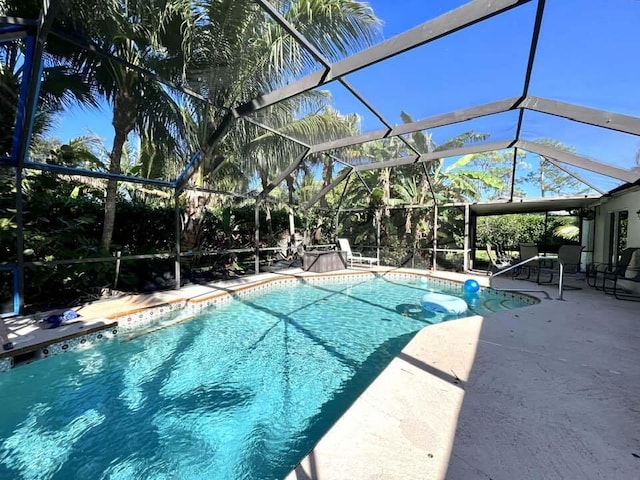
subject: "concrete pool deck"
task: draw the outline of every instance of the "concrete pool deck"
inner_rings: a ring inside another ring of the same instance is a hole
[[[590,288],[565,292],[565,301],[557,301],[557,287],[544,287],[541,303],[484,317],[476,316],[426,327],[416,336],[330,430],[287,479],[485,479],[556,478],[569,479],[622,479],[639,478],[640,457],[640,304],[616,300]],[[53,330],[39,329],[36,316],[8,320],[7,327],[18,348],[27,349],[65,335],[80,335],[92,328],[105,328],[121,315],[163,305],[239,290],[276,278],[324,275],[291,270],[207,285],[196,285],[173,291],[103,301],[79,307],[80,322]],[[495,286],[522,289],[539,289],[535,283],[498,278]],[[440,271],[437,276],[460,281],[469,277]],[[486,286],[488,278],[478,274],[477,279]],[[402,269],[423,275],[425,271]],[[381,272],[395,269],[372,269]]]
[[[200,297],[226,293],[254,285],[275,278],[281,278],[282,274],[266,273],[250,277],[244,277],[209,285],[192,285],[184,287],[180,290],[172,290],[136,295],[127,295],[117,298],[100,300],[72,308],[76,311],[79,317],[56,328],[50,329],[41,320],[48,315],[62,313],[62,310],[57,310],[3,319],[0,323],[0,343],[12,342],[13,349],[0,351],[0,358],[11,357],[31,352],[51,343],[112,327],[117,325],[116,318],[150,309],[180,302],[196,300]],[[298,274],[302,270],[293,270],[286,275]]]
[[[329,431],[286,480],[367,479],[585,479],[640,479],[640,304],[621,301],[587,287],[582,290],[564,291],[564,301],[557,300],[557,287],[545,287],[551,299],[540,293],[541,303],[484,317],[476,316],[426,327],[415,337]],[[534,283],[508,279],[496,279],[496,287],[539,288]],[[488,279],[477,277],[485,285]]]

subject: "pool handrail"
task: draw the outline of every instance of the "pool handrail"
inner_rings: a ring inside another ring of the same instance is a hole
[[[521,289],[502,289],[494,288],[492,284],[494,278],[507,272],[520,267],[530,262],[544,259],[545,260],[553,260],[558,262],[559,266],[558,296],[558,300],[563,300],[564,267],[564,264],[560,258],[556,257],[552,257],[538,255],[529,258],[491,274],[489,278],[489,287],[497,291],[524,291]],[[539,290],[527,290],[530,291],[534,291],[545,292],[541,289]]]

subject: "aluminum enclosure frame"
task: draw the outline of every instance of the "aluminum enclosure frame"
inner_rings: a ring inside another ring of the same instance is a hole
[[[62,0],[42,0],[42,9],[38,19],[0,16],[0,42],[23,39],[28,44],[23,82],[20,91],[12,157],[0,159],[0,167],[16,167],[18,233],[17,238],[19,291],[23,294],[24,268],[22,226],[22,174],[24,169],[35,169],[69,175],[78,175],[173,188],[176,199],[181,191],[191,189],[190,181],[206,157],[210,155],[236,121],[242,120],[253,123],[303,147],[304,153],[292,159],[288,167],[278,174],[265,190],[252,197],[257,202],[268,201],[268,195],[310,155],[328,153],[333,150],[397,136],[414,155],[365,165],[349,166],[312,198],[305,207],[310,208],[335,187],[355,175],[362,181],[361,172],[412,164],[422,164],[435,205],[436,200],[425,164],[441,158],[514,148],[514,171],[511,178],[511,201],[515,180],[515,167],[518,149],[537,154],[595,190],[602,192],[562,165],[570,165],[628,182],[638,181],[640,174],[582,156],[520,138],[525,110],[546,114],[609,130],[640,136],[640,118],[529,95],[529,89],[539,35],[544,14],[545,0],[538,0],[522,93],[520,97],[513,97],[430,117],[407,124],[392,126],[380,113],[373,104],[348,83],[343,77],[429,43],[528,3],[533,0],[474,0],[396,36],[334,63],[330,62],[318,48],[291,25],[268,0],[255,0],[262,10],[282,27],[297,43],[314,57],[324,68],[280,88],[238,105],[219,105],[184,85],[178,85],[145,68],[130,63],[101,49],[89,40],[70,36],[53,28],[53,22]],[[199,99],[227,113],[200,151],[194,152],[188,164],[175,181],[169,181],[92,171],[28,161],[28,154],[43,66],[42,57],[46,40],[50,34],[119,63],[182,93]],[[249,115],[297,95],[325,85],[336,80],[357,100],[379,119],[385,128],[311,146],[252,119]],[[494,142],[435,152],[419,152],[403,137],[422,130],[450,125],[514,110],[519,111],[515,137],[511,141]],[[348,187],[348,182],[340,197],[339,210]],[[177,257],[181,254],[177,239]]]
[[[183,93],[208,102],[216,108],[227,110],[228,114],[206,144],[205,149],[211,151],[223,137],[233,121],[285,99],[336,80],[340,81],[355,98],[380,119],[387,128],[361,134],[357,136],[310,146],[309,154],[318,153],[337,148],[356,145],[369,141],[403,135],[430,128],[449,125],[488,115],[519,109],[521,115],[517,124],[520,128],[523,109],[554,115],[587,124],[640,136],[640,118],[565,103],[527,95],[531,73],[535,60],[535,50],[543,16],[545,0],[538,0],[538,5],[524,87],[523,96],[503,100],[432,117],[408,124],[391,127],[369,101],[351,87],[342,77],[433,41],[527,3],[532,0],[475,0],[411,29],[377,45],[332,64],[324,56],[312,43],[301,34],[266,0],[255,0],[261,9],[284,28],[287,33],[325,67],[323,71],[311,74],[289,85],[234,108],[217,105],[186,87],[177,85],[145,69],[127,62],[97,47],[86,40],[76,38],[51,29],[51,34],[120,63]],[[199,159],[205,156],[203,151],[194,153],[192,160],[174,183],[180,191],[184,188],[199,165]],[[34,27],[39,23],[35,20],[11,17],[0,17],[0,24],[27,27]],[[309,145],[285,135],[274,129],[269,131],[305,146]]]

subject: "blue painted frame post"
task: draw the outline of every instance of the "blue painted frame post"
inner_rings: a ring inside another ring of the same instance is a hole
[[[19,274],[17,266],[13,265],[2,265],[0,268],[0,272],[5,271],[10,271],[12,275],[13,279],[13,310],[10,312],[0,312],[0,318],[8,317],[18,315],[20,308],[20,298],[18,290],[16,287],[19,280]]]
[[[25,136],[23,130],[26,113],[27,103],[27,98],[29,90],[29,80],[31,75],[31,71],[33,67],[32,63],[34,58],[36,39],[35,35],[29,35],[25,40],[26,44],[23,74],[21,82],[18,100],[18,107],[16,113],[16,117],[11,157],[14,162],[18,164],[18,157],[20,154],[20,148],[22,140]],[[29,139],[32,126],[29,129]],[[25,152],[29,149],[25,147]]]
[[[42,56],[42,48],[38,49],[38,37],[30,34],[26,39],[26,45],[23,74],[18,102],[18,108],[16,116],[16,125],[12,155],[16,170],[16,241],[17,271],[14,284],[14,306],[17,305],[17,314],[22,313],[24,306],[24,230],[22,187],[23,167],[28,155],[40,88],[43,67]]]
[[[13,314],[17,315],[20,311],[22,305],[20,293],[17,287],[20,279],[19,276],[19,271],[17,267],[13,268],[14,283],[14,287],[13,310]]]

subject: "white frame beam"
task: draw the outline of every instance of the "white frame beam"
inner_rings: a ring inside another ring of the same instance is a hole
[[[355,171],[359,172],[407,165],[415,163],[424,163],[439,159],[465,155],[470,154],[481,153],[509,148],[511,141],[503,141],[501,142],[495,142],[477,145],[471,145],[459,148],[439,151],[421,155],[418,157],[411,156],[407,157],[402,157],[386,161],[360,165],[354,167]]]
[[[286,86],[263,95],[237,107],[240,115],[248,114],[275,104],[281,101],[323,85],[331,81],[352,73],[412,49],[421,46],[516,7],[527,3],[532,0],[475,0],[471,2],[411,29],[390,39],[348,57],[331,65],[328,74],[323,71],[314,72]]]
[[[450,125],[482,117],[519,109],[524,109],[556,116],[581,123],[616,131],[640,136],[640,118],[547,99],[534,96],[514,97],[469,108],[430,117],[417,121],[396,126],[390,129],[380,129],[311,146],[310,153],[318,153],[330,150],[352,146],[391,137],[414,133],[418,131]]]
[[[533,111],[552,115],[582,123],[634,135],[640,135],[640,118],[581,106],[535,96],[527,96],[522,103],[520,107]]]
[[[610,165],[578,155],[545,145],[523,140],[518,140],[514,146],[522,149],[557,161],[613,178],[625,181],[631,183],[636,181],[640,178],[640,174],[635,173],[631,171]]]

